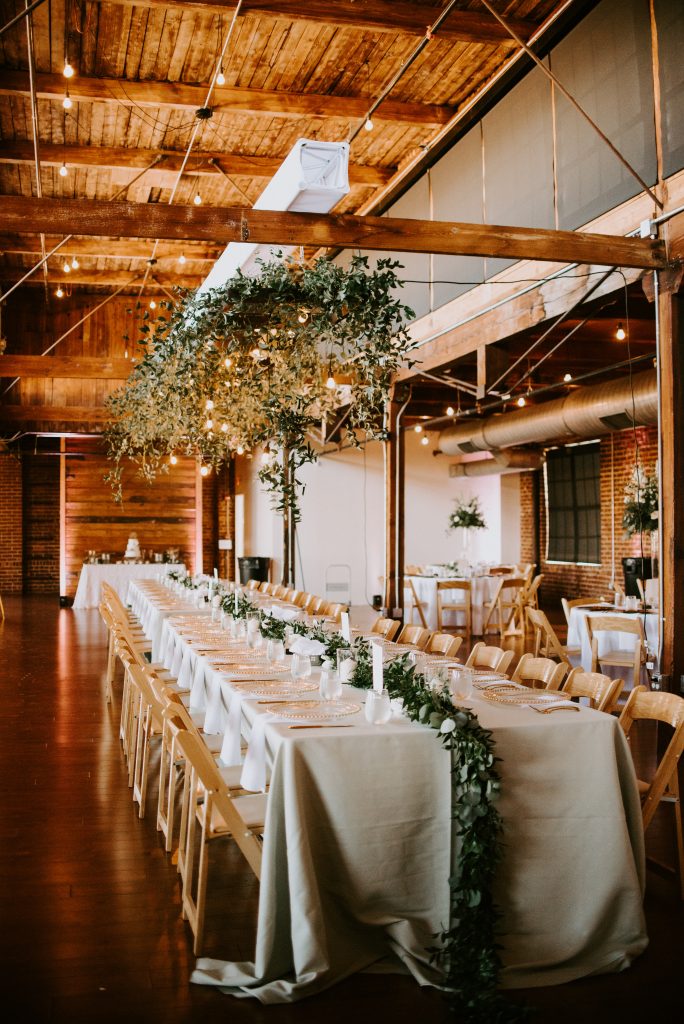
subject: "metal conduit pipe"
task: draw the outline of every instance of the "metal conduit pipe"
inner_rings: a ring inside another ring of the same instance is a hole
[[[492,452],[493,458],[486,458],[450,466],[450,477],[477,477],[489,475],[501,475],[511,473],[539,470],[542,466],[544,461],[543,453],[533,449],[521,448],[510,448],[505,450]]]
[[[448,427],[439,434],[438,448],[447,455],[464,454],[476,451],[494,451],[509,447],[530,444],[541,444],[581,438],[598,437],[611,431],[624,429],[631,426],[633,421],[638,425],[655,425],[658,421],[658,401],[656,371],[650,370],[633,376],[590,387],[579,388],[562,398],[509,413],[501,414]]]

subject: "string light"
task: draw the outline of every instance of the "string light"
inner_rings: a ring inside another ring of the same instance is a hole
[[[330,375],[326,381],[326,388],[332,390],[336,388],[336,382],[334,376]]]
[[[70,97],[69,93],[68,86],[66,88],[65,95],[62,102],[62,105],[65,110],[71,109],[73,105],[73,102]]]
[[[169,459],[169,463],[172,465],[176,465],[178,461],[178,459],[176,455],[175,454],[171,454]]]
[[[224,423],[221,424],[221,431],[225,433],[228,431],[228,424],[224,422]]]
[[[178,258],[178,262],[182,265],[184,265],[187,261],[186,256],[182,252]]]
[[[219,69],[216,79],[216,85],[221,86],[225,85],[225,77],[222,65]]]
[[[70,265],[66,260],[63,265],[63,270],[65,274],[66,274],[70,273],[71,269]]]
[[[154,299],[151,299],[149,303],[149,308],[153,310],[156,308],[156,303]]]
[[[224,362],[224,366],[228,369],[232,367],[232,361],[230,357],[226,357],[225,361]]]
[[[206,421],[205,425],[205,429],[210,430],[214,429],[213,428],[213,420],[210,418]]]
[[[367,132],[371,132],[374,128],[374,124],[370,116],[367,116],[365,122],[364,127]]]
[[[414,427],[414,431],[419,434],[423,432],[423,428],[421,424],[416,424]]]
[[[208,475],[210,471],[210,467],[203,464],[200,468],[200,473],[204,478]]]
[[[68,175],[68,170],[64,162],[59,169],[59,175],[64,178]]]
[[[453,416],[455,412],[454,408],[452,406],[448,406],[446,410],[446,415],[449,416]]]
[[[421,445],[426,446],[429,444],[429,439],[426,435],[421,438]]]
[[[572,381],[572,377],[571,373],[567,372],[563,378],[564,383],[568,383]]]
[[[80,268],[80,264],[77,258],[74,256],[72,259],[71,263],[71,267],[73,270],[77,270]]]
[[[63,290],[62,290],[61,286],[58,286],[55,292],[56,297],[58,298],[62,298],[64,294]]]
[[[242,445],[238,445],[236,449],[236,453],[239,455],[243,455],[244,453],[244,448]]]
[[[516,402],[517,406],[521,408],[525,406],[526,404],[526,397],[521,395],[517,400]]]
[[[63,76],[67,79],[71,79],[74,75],[74,69],[70,63],[68,57],[65,57],[65,61],[63,71]]]
[[[202,204],[202,198],[199,192],[197,192],[193,200],[194,205],[198,206]]]
[[[619,322],[615,334],[616,339],[620,341],[624,340],[626,337],[626,332],[623,326],[622,322]]]
[[[209,411],[213,409],[214,407],[214,403],[212,399],[207,399],[205,405],[205,409]]]

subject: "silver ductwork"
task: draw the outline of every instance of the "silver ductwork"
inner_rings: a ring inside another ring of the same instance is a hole
[[[562,398],[508,413],[504,413],[477,420],[469,420],[447,428],[439,434],[438,449],[446,455],[466,454],[478,451],[496,451],[514,446],[558,442],[582,438],[598,437],[612,431],[625,429],[634,425],[656,425],[658,421],[658,406],[656,370],[648,371],[603,384],[578,388]]]
[[[534,471],[542,467],[544,458],[541,452],[533,449],[520,448],[518,449],[510,448],[505,450],[493,452],[493,457],[475,460],[449,466],[449,477],[476,477],[496,474],[500,475],[517,472]]]

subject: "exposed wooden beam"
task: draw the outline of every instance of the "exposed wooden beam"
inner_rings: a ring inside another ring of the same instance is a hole
[[[288,0],[243,0],[241,13],[281,18],[290,21],[309,21],[335,27],[348,27],[377,32],[423,36],[428,26],[439,13],[439,7],[432,8],[402,0],[310,0],[305,3]],[[437,33],[436,38],[472,42],[492,42],[509,46],[514,45],[508,33],[485,11],[454,10]],[[232,14],[236,5],[230,0],[117,0],[113,3],[139,7],[186,10]],[[528,38],[537,26],[535,22],[524,19],[506,19],[522,37]]]
[[[364,117],[368,108],[368,98],[271,91],[224,86],[215,88],[212,97],[212,107],[215,113],[240,113],[253,116],[262,115],[296,118],[306,117],[335,118],[347,121]],[[76,101],[95,101],[135,106],[194,111],[205,105],[207,85],[191,85],[175,82],[145,81],[78,76],[69,82],[70,97]],[[386,100],[374,115],[374,119],[427,126],[442,125],[448,122],[453,112],[450,107]],[[36,77],[37,98],[62,102],[65,92],[65,80],[61,74],[39,73]],[[28,72],[3,69],[0,73],[0,95],[30,95]]]
[[[108,269],[80,269],[66,273],[61,269],[51,268],[49,272],[49,280],[51,285],[96,286],[109,286],[116,287],[130,283],[132,289],[139,288],[143,276],[134,277],[135,271]],[[182,274],[158,271],[156,270],[147,277],[145,288],[146,293],[156,289],[170,289],[176,286],[187,288],[197,288],[204,278],[200,275]],[[0,268],[0,280],[6,283],[12,283],[19,280],[26,272],[27,268]],[[42,285],[42,278],[37,273],[26,280],[25,285]]]
[[[131,239],[95,239],[91,237],[80,238],[74,237],[59,249],[59,258],[75,255],[79,257],[92,256],[100,258],[133,259],[145,260],[150,259],[150,242]],[[160,263],[165,260],[177,260],[182,252],[188,262],[214,261],[223,252],[223,247],[185,241],[187,242],[161,242],[157,248],[157,259]],[[41,252],[40,239],[33,235],[0,235],[0,253],[37,254]],[[51,250],[61,239],[53,235],[46,238],[46,249]]]
[[[301,246],[357,248],[370,250],[488,256],[655,269],[666,266],[665,244],[656,240],[543,229],[335,214],[320,215],[248,209],[145,204],[7,196],[0,198],[0,221],[8,231],[47,232],[110,235],[115,227],[118,237],[208,240],[225,244],[235,241]]]
[[[130,147],[107,147],[67,145],[40,143],[41,164],[46,166],[95,167],[116,172],[117,177],[133,177],[142,169],[149,166],[156,157],[161,156],[163,161],[148,171],[144,179],[146,184],[157,187],[173,187],[184,158],[184,153],[170,150],[135,149]],[[226,154],[219,151],[211,152],[204,151],[192,154],[186,166],[187,173],[211,178],[222,177],[221,172],[236,177],[271,178],[276,172],[283,161],[271,158]],[[397,167],[376,167],[352,164],[349,168],[350,184],[379,186],[388,182]],[[4,141],[0,154],[0,164],[32,164],[34,160],[32,144],[27,141]]]
[[[86,423],[102,424],[110,421],[112,417],[108,410],[102,407],[53,406],[33,405],[5,405],[0,406],[0,422],[21,424],[40,423],[88,424]]]
[[[134,367],[130,360],[122,358],[108,358],[67,356],[14,355],[14,354],[0,356],[0,378],[13,378],[19,376],[23,378],[56,378],[126,380]]]

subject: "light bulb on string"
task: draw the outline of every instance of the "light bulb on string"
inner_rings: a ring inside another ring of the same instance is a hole
[[[205,429],[210,430],[212,430],[213,426],[213,421],[212,419],[208,419],[205,423]]]
[[[59,175],[64,178],[68,176],[68,170],[64,162],[59,169]]]
[[[232,360],[230,357],[226,357],[224,361],[224,365],[226,369],[230,369],[232,366]]]
[[[208,475],[210,471],[210,467],[203,464],[200,468],[200,473],[204,478]]]
[[[526,397],[521,395],[517,400],[516,402],[517,406],[521,408],[525,406],[526,404]]]
[[[429,444],[429,437],[424,435],[421,439],[421,445],[426,446]]]
[[[149,303],[149,308],[153,310],[156,309],[156,301],[152,298]]]
[[[74,75],[74,68],[70,63],[68,57],[65,57],[65,61],[63,71],[63,76],[67,79],[71,79]]]
[[[69,94],[68,86],[67,86],[64,97],[62,103],[63,109],[68,110],[72,108],[73,102]]]
[[[217,73],[216,80],[216,85],[220,86],[224,86],[226,81],[222,65]]]
[[[72,270],[77,270],[80,268],[80,264],[76,256],[73,256],[71,262],[71,266]]]
[[[615,334],[616,339],[620,341],[624,340],[626,337],[626,332],[621,321],[620,323],[619,321]]]
[[[566,372],[563,378],[564,383],[568,383],[572,381],[572,374],[568,372]]]
[[[374,128],[374,124],[370,116],[367,116],[365,122],[364,127],[367,132],[371,132]]]
[[[186,256],[182,252],[178,258],[178,262],[182,265],[184,265],[187,261]]]
[[[71,269],[70,265],[66,260],[63,265],[63,270],[65,274],[66,274],[70,273]]]
[[[326,381],[326,388],[332,390],[336,388],[336,381],[333,375],[329,375]]]
[[[236,453],[239,455],[243,455],[244,453],[244,448],[242,445],[238,445],[236,449]]]
[[[416,424],[414,427],[414,431],[419,434],[423,432],[423,428],[421,424]]]
[[[202,204],[202,198],[199,192],[197,192],[193,200],[194,205],[198,206]]]
[[[212,399],[207,399],[205,404],[205,408],[208,412],[214,408],[214,403]]]
[[[453,416],[455,411],[453,407],[452,406],[448,406],[446,410],[446,415],[449,416]]]
[[[172,465],[176,465],[178,461],[178,459],[176,455],[175,454],[171,454],[169,459],[169,463]]]
[[[58,286],[55,292],[56,297],[58,298],[62,298],[64,294],[63,290],[62,290],[61,286]]]

